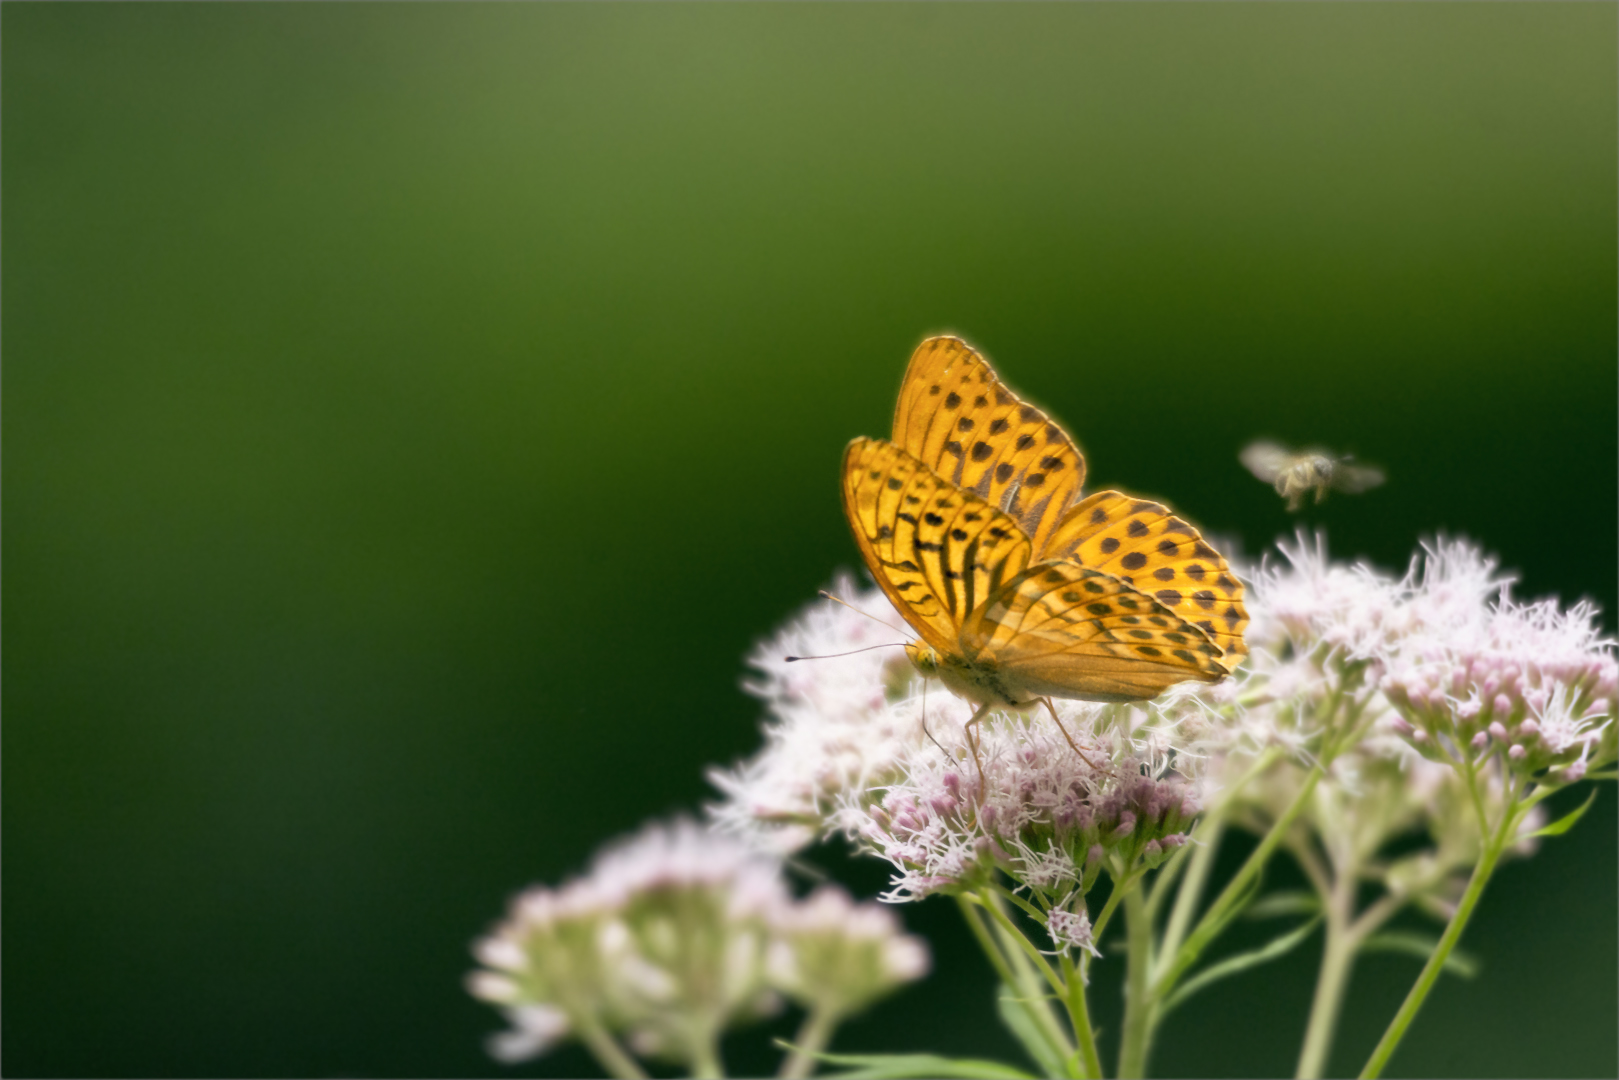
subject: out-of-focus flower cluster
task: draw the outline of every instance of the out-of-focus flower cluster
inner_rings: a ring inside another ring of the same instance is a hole
[[[1252,662],[1238,681],[1239,723],[1229,729],[1226,750],[1272,742],[1295,752],[1238,792],[1239,821],[1260,832],[1291,802],[1304,782],[1307,764],[1323,759],[1327,772],[1301,814],[1289,847],[1308,862],[1307,836],[1329,869],[1377,880],[1394,896],[1445,915],[1480,853],[1481,820],[1502,820],[1508,773],[1553,786],[1579,778],[1588,761],[1610,762],[1615,663],[1612,645],[1597,635],[1594,607],[1583,602],[1563,611],[1552,600],[1526,605],[1513,602],[1494,562],[1463,541],[1442,541],[1425,547],[1402,578],[1329,561],[1323,539],[1303,536],[1280,547],[1281,559],[1250,576]],[[1428,833],[1433,845],[1384,860],[1378,854],[1389,841],[1418,830]],[[1215,751],[1210,786],[1232,783],[1246,759]],[[1524,817],[1517,834],[1526,837],[1545,821],[1538,805]],[[1523,839],[1507,853],[1529,854],[1534,842]]]
[[[807,1007],[844,1015],[927,973],[928,955],[922,940],[904,935],[892,913],[870,904],[858,905],[835,887],[824,887],[801,902],[790,897],[779,864],[732,838],[715,835],[688,820],[654,826],[598,855],[589,874],[557,888],[535,887],[514,898],[507,917],[473,947],[482,967],[468,978],[472,994],[501,1008],[512,1027],[491,1040],[491,1054],[511,1062],[539,1055],[569,1035],[592,1045],[603,1037],[626,1037],[631,1049],[644,1057],[699,1062],[726,1027],[774,1012],[783,994]]]

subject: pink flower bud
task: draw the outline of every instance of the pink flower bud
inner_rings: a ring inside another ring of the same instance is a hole
[[[1508,756],[1515,761],[1520,761],[1527,756],[1527,750],[1523,745],[1519,744],[1512,745],[1508,752]]]
[[[1475,749],[1483,749],[1488,743],[1489,739],[1487,734],[1481,731],[1476,734],[1471,741],[1471,746]]]
[[[1489,734],[1498,741],[1506,741],[1508,737],[1507,728],[1498,720],[1491,723],[1488,728]]]

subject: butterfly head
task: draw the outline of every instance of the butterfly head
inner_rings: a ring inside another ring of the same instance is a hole
[[[935,649],[919,638],[905,645],[906,654],[917,670],[925,677],[934,677],[939,673],[940,665],[939,656]]]

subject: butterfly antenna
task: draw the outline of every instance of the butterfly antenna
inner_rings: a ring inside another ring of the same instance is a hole
[[[819,595],[823,597],[882,624],[904,635],[907,631],[859,609],[824,590],[819,590]]]
[[[835,654],[828,654],[817,656],[796,656],[790,655],[783,658],[788,662],[794,662],[804,660],[823,659],[841,657],[887,647],[903,647],[908,643],[900,642],[898,643],[888,643],[870,646]]]

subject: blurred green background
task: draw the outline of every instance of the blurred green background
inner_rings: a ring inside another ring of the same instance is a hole
[[[1474,536],[1522,576],[1521,596],[1594,597],[1612,630],[1616,580],[1616,9],[1614,5],[5,5],[3,10],[4,462],[4,1070],[14,1076],[500,1074],[479,1045],[498,1019],[462,991],[468,945],[520,886],[576,872],[603,839],[710,797],[703,769],[753,752],[759,709],[737,689],[746,649],[857,557],[838,508],[837,461],[851,435],[885,433],[908,352],[927,332],[961,331],[1077,434],[1096,482],[1159,495],[1254,557],[1294,522],[1234,455],[1255,434],[1349,449],[1388,468],[1387,487],[1307,512],[1340,553],[1401,568],[1422,535]],[[1500,873],[1464,942],[1485,961],[1480,979],[1442,983],[1393,1065],[1398,1074],[1613,1076],[1616,1063],[1615,799],[1610,785],[1579,829]],[[1314,946],[1193,1000],[1166,1032],[1153,1064],[1160,1075],[1291,1074],[1316,961]],[[990,1012],[990,977],[947,903],[903,910],[937,947],[937,975],[844,1030],[841,1047],[1014,1056]],[[1378,956],[1358,971],[1333,1068],[1356,1070],[1417,971],[1416,960]],[[775,1060],[758,1029],[732,1041],[736,1070],[758,1073]],[[511,1073],[565,1076],[594,1068],[569,1049]],[[1103,973],[1094,992],[1101,1024],[1118,1031],[1117,977]],[[869,896],[884,874],[828,852],[823,858]]]

